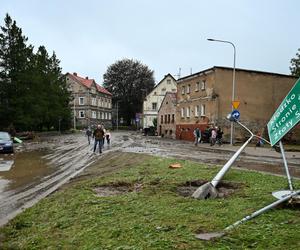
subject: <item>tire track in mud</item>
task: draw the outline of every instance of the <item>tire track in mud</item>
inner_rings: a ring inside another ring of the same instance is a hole
[[[7,222],[25,209],[30,207],[37,203],[40,200],[53,192],[83,171],[86,168],[101,158],[101,155],[109,153],[110,152],[118,151],[124,147],[128,147],[134,140],[125,137],[125,141],[120,134],[116,139],[116,143],[113,143],[109,149],[104,150],[102,154],[98,155],[93,153],[91,146],[87,146],[87,143],[84,137],[77,137],[77,140],[67,144],[55,147],[52,153],[50,153],[42,157],[47,160],[49,165],[57,168],[57,170],[51,174],[45,177],[38,183],[33,183],[29,186],[23,188],[14,192],[10,192],[1,200],[0,211],[0,226],[6,224]]]

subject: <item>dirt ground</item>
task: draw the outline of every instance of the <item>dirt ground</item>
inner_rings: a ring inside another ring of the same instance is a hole
[[[102,155],[93,153],[93,145],[88,145],[87,139],[83,133],[64,135],[39,137],[36,141],[29,141],[18,147],[14,156],[8,156],[9,160],[15,161],[15,165],[7,172],[0,172],[0,226],[4,224],[24,209],[31,206],[43,198],[69,182],[70,186],[75,181],[93,177],[106,175],[117,170],[135,165],[152,155],[163,157],[169,157],[179,159],[185,159],[207,164],[218,165],[223,165],[234,153],[237,149],[225,145],[221,147],[211,147],[206,144],[202,144],[196,147],[190,142],[167,139],[156,137],[146,137],[138,132],[113,132],[112,137],[111,146],[105,144]],[[257,149],[257,151],[250,149],[242,154],[234,166],[238,168],[266,172],[274,174],[284,175],[281,155],[265,149]],[[300,157],[299,153],[288,154],[289,165],[292,177],[300,177]]]

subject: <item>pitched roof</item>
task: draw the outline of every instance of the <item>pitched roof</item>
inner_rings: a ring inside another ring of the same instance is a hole
[[[166,98],[169,97],[170,97],[171,100],[170,100],[174,106],[175,104],[176,106],[177,98],[177,92],[166,92],[166,93],[162,101],[159,109],[158,112],[159,113],[161,108],[162,108],[163,105]]]
[[[109,95],[113,95],[110,92],[98,84],[96,83],[94,79],[84,78],[80,76],[76,73],[70,74],[72,73],[68,73],[65,75],[67,75],[73,79],[74,80],[80,83],[86,87],[90,89],[93,83],[95,83],[97,90],[98,91],[105,94]]]

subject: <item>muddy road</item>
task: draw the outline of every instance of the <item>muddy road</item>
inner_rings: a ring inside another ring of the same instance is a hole
[[[86,137],[82,134],[63,135],[40,138],[40,141],[30,142],[26,142],[21,146],[18,147],[14,155],[0,155],[0,225],[2,225],[26,208],[31,206],[83,171],[89,166],[100,159],[108,153],[129,152],[192,160],[201,163],[206,163],[216,165],[222,165],[230,158],[237,148],[228,145],[211,147],[206,144],[200,144],[197,148],[190,142],[173,140],[154,137],[146,137],[137,132],[113,132],[110,148],[105,144],[103,152],[101,155],[93,153],[92,145],[88,145]],[[282,163],[281,155],[271,149],[257,148],[259,149],[249,148],[244,152],[234,166],[241,168],[269,172],[282,175],[284,174]],[[292,177],[300,177],[300,154],[287,152],[287,157]],[[114,172],[123,166],[114,168]],[[103,174],[109,169],[103,168]]]

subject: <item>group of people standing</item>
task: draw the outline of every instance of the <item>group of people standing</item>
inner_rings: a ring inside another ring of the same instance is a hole
[[[210,143],[211,146],[213,146],[217,143],[220,147],[222,145],[223,131],[221,128],[222,127],[216,127],[212,126],[207,130],[205,131],[205,135]],[[195,142],[194,142],[196,146],[202,141],[203,143],[202,133],[200,129],[199,128],[195,128],[193,133],[195,138]]]
[[[88,138],[88,142],[90,146],[91,138],[91,137],[94,138],[94,147],[93,151],[95,154],[98,144],[99,149],[99,153],[102,153],[102,149],[104,145],[106,139],[108,147],[110,144],[111,135],[108,129],[107,131],[102,124],[101,126],[99,123],[92,133],[92,131],[90,127],[86,130],[86,135]]]

